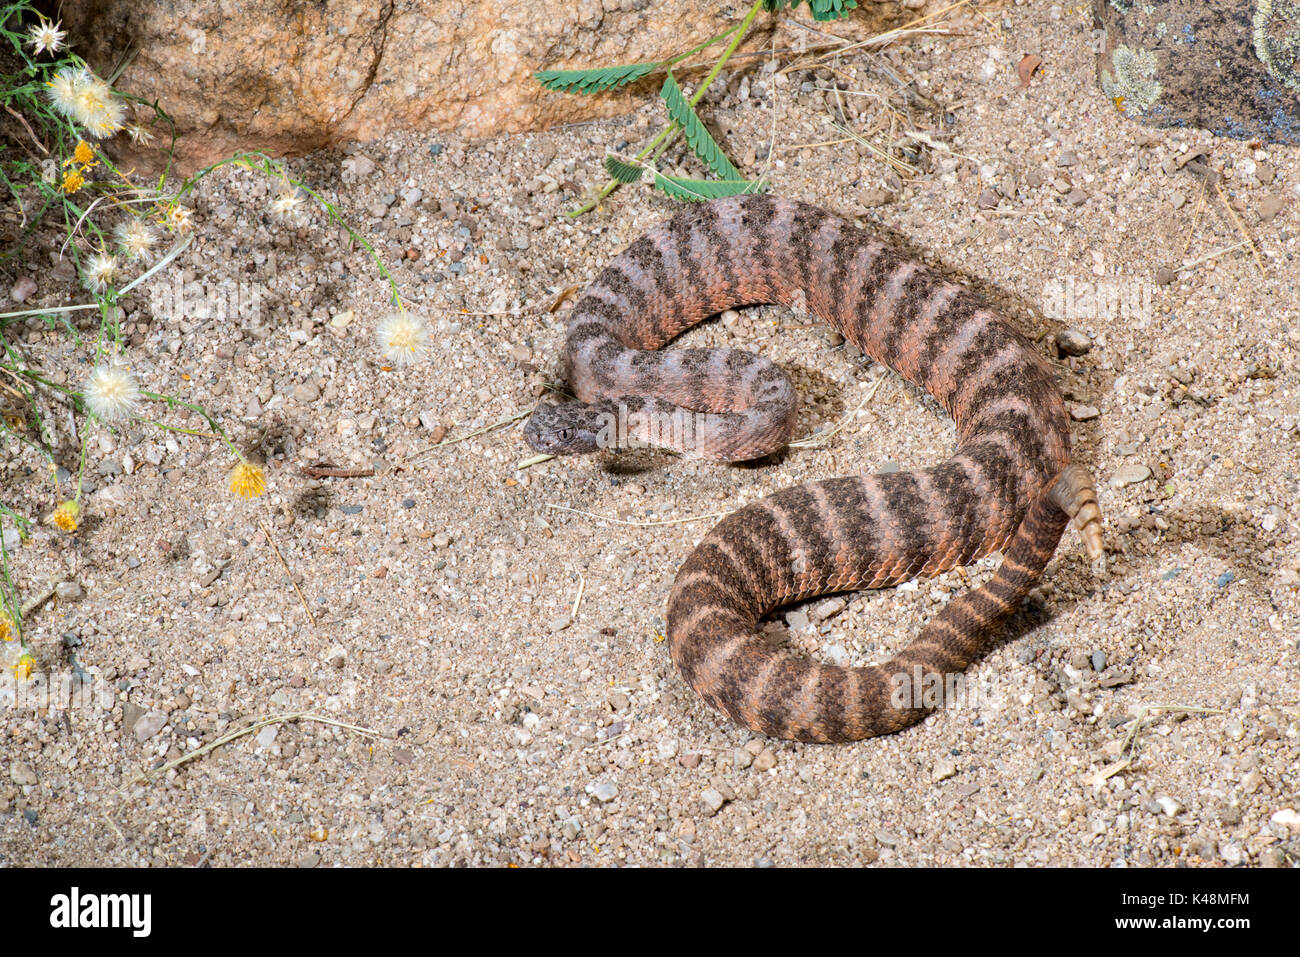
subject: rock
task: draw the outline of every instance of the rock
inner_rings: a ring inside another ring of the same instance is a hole
[[[1154,279],[1158,285],[1168,285],[1177,280],[1177,272],[1166,267],[1159,267],[1156,271]]]
[[[123,732],[128,734],[133,732],[136,724],[140,718],[146,713],[144,708],[130,701],[123,702],[123,715],[122,724]]]
[[[1287,204],[1286,198],[1278,194],[1273,194],[1264,198],[1260,203],[1258,209],[1258,214],[1262,222],[1270,222],[1284,209]]]
[[[702,802],[710,815],[714,815],[719,812],[726,802],[724,796],[716,789],[711,788],[703,791],[700,796]]]
[[[1095,672],[1100,672],[1105,669],[1107,662],[1107,657],[1104,651],[1096,650],[1091,655],[1089,661],[1092,668]]]
[[[37,286],[34,280],[30,276],[24,275],[18,278],[10,289],[10,298],[16,303],[22,304],[32,295],[37,291]]]
[[[994,191],[990,189],[985,189],[978,197],[977,204],[980,209],[994,209],[1000,204],[1000,196]]]
[[[842,597],[837,596],[820,602],[812,608],[814,617],[817,621],[824,621],[829,619],[840,613],[846,608],[847,604],[846,600]]]
[[[1280,847],[1270,847],[1260,853],[1260,866],[1264,868],[1280,868],[1286,866],[1286,854]]]
[[[138,742],[142,743],[158,734],[167,723],[167,715],[160,711],[149,711],[136,721],[133,728],[135,736]]]
[[[787,612],[784,617],[788,628],[794,631],[800,631],[808,628],[810,624],[809,616],[807,612],[802,610]]]
[[[1288,807],[1279,810],[1270,816],[1270,823],[1289,828],[1293,830],[1300,831],[1300,813],[1292,808]]]
[[[1157,126],[1200,127],[1216,135],[1243,139],[1260,138],[1271,142],[1300,143],[1300,27],[1295,0],[1150,0],[1140,3],[1123,0],[1094,0],[1094,15],[1104,33],[1098,64],[1098,80],[1103,91],[1128,118]]]
[[[1182,809],[1182,805],[1170,796],[1157,796],[1154,800],[1161,811],[1168,817],[1175,817]]]
[[[1059,331],[1055,337],[1055,343],[1059,353],[1065,356],[1081,356],[1087,354],[1092,349],[1092,343],[1090,338],[1085,332],[1072,328]]]
[[[58,582],[55,588],[55,593],[59,599],[73,601],[78,600],[83,597],[83,591],[78,583],[70,581]]]
[[[602,781],[597,783],[592,787],[591,792],[596,799],[602,803],[607,803],[613,800],[617,797],[618,791],[617,785],[613,782],[609,781]]]
[[[620,114],[643,104],[653,93],[643,89],[582,96],[547,91],[533,77],[534,71],[665,60],[736,24],[743,13],[705,0],[653,4],[637,0],[523,5],[506,0],[448,4],[370,4],[358,0],[305,4],[295,0],[246,0],[236,20],[218,0],[69,0],[60,7],[63,25],[78,42],[77,52],[106,77],[127,48],[134,52],[116,86],[151,103],[156,99],[178,126],[177,161],[186,171],[242,149],[300,153],[336,144],[369,140],[395,130],[455,130],[472,139]],[[893,4],[865,4],[836,28],[864,38],[911,17]],[[168,152],[156,146],[134,150],[120,137],[112,141],[126,165],[161,164]],[[741,47],[752,52],[767,48],[781,18],[759,16]],[[456,150],[441,151],[436,162],[457,164]]]
[[[1141,483],[1147,481],[1152,475],[1150,468],[1141,464],[1130,464],[1122,467],[1115,472],[1111,479],[1112,486],[1119,488]]]
[[[1088,421],[1096,418],[1100,416],[1100,410],[1093,406],[1081,405],[1071,405],[1069,410],[1071,418],[1077,421]]]
[[[10,766],[10,776],[13,783],[19,786],[28,786],[37,784],[38,780],[34,772],[26,762],[21,760],[14,760]]]
[[[943,758],[935,763],[932,772],[932,781],[937,782],[945,780],[954,776],[957,774],[957,768],[955,762],[950,758]]]
[[[777,765],[777,760],[773,752],[767,749],[763,749],[755,758],[752,766],[754,770],[762,772],[773,768]]]
[[[1219,847],[1219,852],[1224,862],[1231,866],[1240,865],[1245,859],[1245,853],[1240,844],[1233,842],[1226,842]]]

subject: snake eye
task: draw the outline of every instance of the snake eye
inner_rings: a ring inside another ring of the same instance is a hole
[[[556,434],[557,440],[561,442],[567,442],[572,438],[574,429],[570,428],[565,428],[557,431]]]

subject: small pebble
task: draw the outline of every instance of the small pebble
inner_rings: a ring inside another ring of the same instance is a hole
[[[1138,484],[1146,481],[1151,477],[1152,473],[1149,467],[1139,464],[1133,464],[1120,467],[1111,478],[1111,485],[1118,488]]]
[[[142,743],[158,734],[167,723],[167,715],[159,711],[150,711],[139,718],[134,725],[133,731],[138,742]]]
[[[932,781],[937,782],[945,780],[954,776],[957,774],[957,768],[955,762],[949,758],[943,758],[935,763],[932,774]]]
[[[607,803],[613,800],[617,797],[618,791],[617,785],[613,782],[609,781],[601,781],[592,788],[592,793],[595,798],[602,803]]]
[[[1182,805],[1176,800],[1168,796],[1156,796],[1155,802],[1163,813],[1168,817],[1175,817],[1182,809]]]
[[[726,802],[722,794],[716,789],[710,788],[702,792],[700,796],[701,800],[705,807],[711,815],[717,814]]]
[[[1285,197],[1275,194],[1267,197],[1259,203],[1258,212],[1261,222],[1270,222],[1284,209],[1287,204]]]
[[[16,303],[20,304],[24,302],[37,291],[37,286],[34,280],[30,276],[24,275],[15,281],[10,291],[10,298]]]
[[[1074,328],[1068,328],[1058,332],[1055,337],[1055,343],[1058,350],[1062,355],[1075,356],[1083,356],[1091,350],[1092,344],[1090,337],[1084,331]]]

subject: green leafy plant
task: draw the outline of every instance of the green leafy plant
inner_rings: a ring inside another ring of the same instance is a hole
[[[574,218],[593,209],[616,188],[642,180],[647,169],[653,173],[654,186],[677,200],[696,201],[754,192],[763,188],[763,180],[746,180],[712,136],[696,112],[697,104],[747,35],[759,11],[777,12],[797,7],[804,0],[756,0],[740,22],[703,43],[667,60],[573,70],[546,70],[535,73],[536,79],[552,91],[589,95],[618,89],[660,71],[667,73],[659,95],[666,108],[669,124],[630,161],[607,154],[603,165],[611,178],[593,199],[567,215]],[[653,164],[673,142],[677,133],[682,133],[689,148],[717,178],[705,180],[671,176],[658,171]],[[730,41],[702,83],[688,100],[675,78],[672,67],[725,40]],[[855,0],[806,0],[816,21],[841,19],[857,6]]]

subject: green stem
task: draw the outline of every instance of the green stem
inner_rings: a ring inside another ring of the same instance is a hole
[[[750,26],[762,6],[762,0],[756,0],[743,21],[731,31],[735,34],[731,42],[689,101],[692,108],[697,104],[747,34]],[[671,137],[681,129],[676,122],[670,122],[651,143],[635,156],[633,163],[639,163],[649,156],[652,161],[658,158],[671,144]],[[565,214],[570,218],[576,218],[595,208],[609,195],[622,184],[612,178],[591,201],[581,207]],[[692,52],[696,52],[728,35],[724,33]],[[673,64],[692,54],[688,53],[667,62]]]
[[[170,407],[182,407],[202,417],[208,424],[214,434],[223,441],[234,456],[243,462],[245,458],[222,428],[216,423],[208,412],[200,406],[186,402],[170,395],[150,392],[142,390],[140,394],[149,399],[166,403]],[[165,428],[172,428],[153,422],[147,423]],[[176,431],[187,431],[180,429],[172,429]]]

